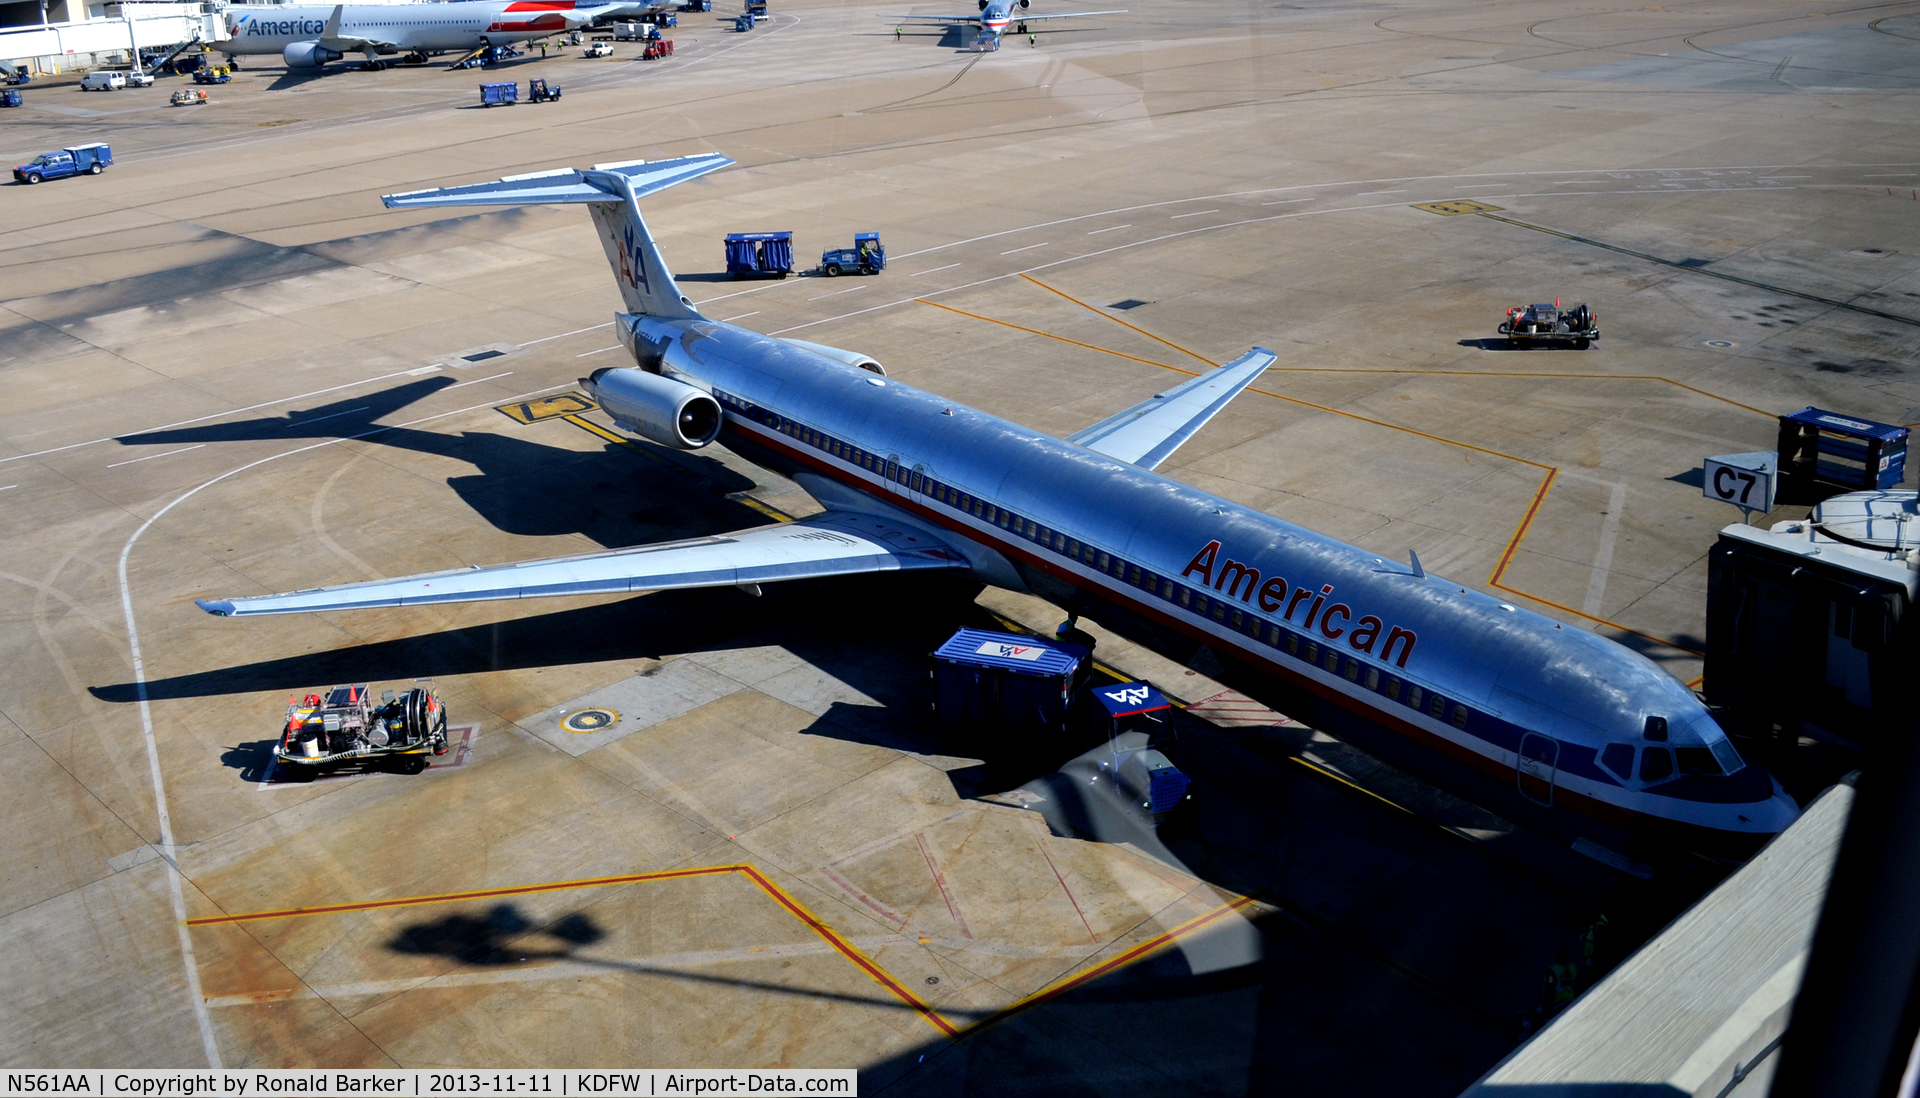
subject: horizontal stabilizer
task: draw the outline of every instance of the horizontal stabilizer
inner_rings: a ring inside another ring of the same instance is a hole
[[[381,201],[389,208],[570,203],[607,203],[628,201],[629,195],[611,176],[623,176],[630,186],[632,198],[640,198],[735,163],[732,159],[718,154],[703,154],[661,161],[635,161],[598,165],[586,171],[568,168],[508,177],[496,181],[385,195]]]
[[[1159,465],[1277,360],[1274,354],[1257,346],[1240,358],[1216,370],[1198,376],[1068,437],[1067,441],[1150,470]]]
[[[794,579],[901,570],[965,569],[968,560],[923,532],[869,516],[830,512],[800,520],[723,535],[589,554],[335,586],[277,595],[196,601],[203,610],[222,617],[392,607],[549,596],[611,594],[666,589],[760,584]]]

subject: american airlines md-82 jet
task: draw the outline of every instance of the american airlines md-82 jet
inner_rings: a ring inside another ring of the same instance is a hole
[[[233,616],[738,585],[895,570],[942,570],[1042,597],[1185,662],[1198,661],[1251,696],[1549,835],[1649,860],[1684,849],[1747,854],[1794,819],[1798,808],[1764,769],[1747,763],[1694,694],[1639,653],[1425,572],[1416,558],[1406,566],[1156,474],[1153,470],[1276,360],[1260,348],[1061,440],[897,382],[862,354],[773,338],[704,317],[678,289],[642,219],[638,199],[733,163],[717,154],[614,164],[386,196],[388,207],[586,203],[625,303],[614,324],[635,365],[600,369],[581,383],[620,427],[663,446],[694,450],[716,442],[797,482],[826,508],[813,517],[713,537],[279,594],[200,601],[210,614]]]

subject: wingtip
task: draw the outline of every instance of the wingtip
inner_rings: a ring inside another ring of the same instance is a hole
[[[197,606],[207,613],[221,617],[232,616],[234,612],[234,604],[229,600],[195,600]]]

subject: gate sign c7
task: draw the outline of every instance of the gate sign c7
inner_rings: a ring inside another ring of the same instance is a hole
[[[1772,510],[1777,486],[1777,455],[1773,450],[1707,457],[1704,464],[1703,496],[1738,507],[1744,512],[1767,512]]]

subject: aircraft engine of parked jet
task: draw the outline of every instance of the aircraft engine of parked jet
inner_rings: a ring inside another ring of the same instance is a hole
[[[860,353],[796,339],[790,339],[785,342],[810,352],[883,376],[887,376],[884,368],[876,359]]]
[[[340,52],[324,48],[317,41],[289,43],[283,50],[283,59],[290,68],[319,68],[328,63],[341,60],[344,55]]]
[[[715,398],[695,387],[631,367],[607,367],[594,372],[590,377],[581,379],[582,385],[620,427],[660,444],[682,449],[699,449],[714,441],[722,426],[722,412]]]

